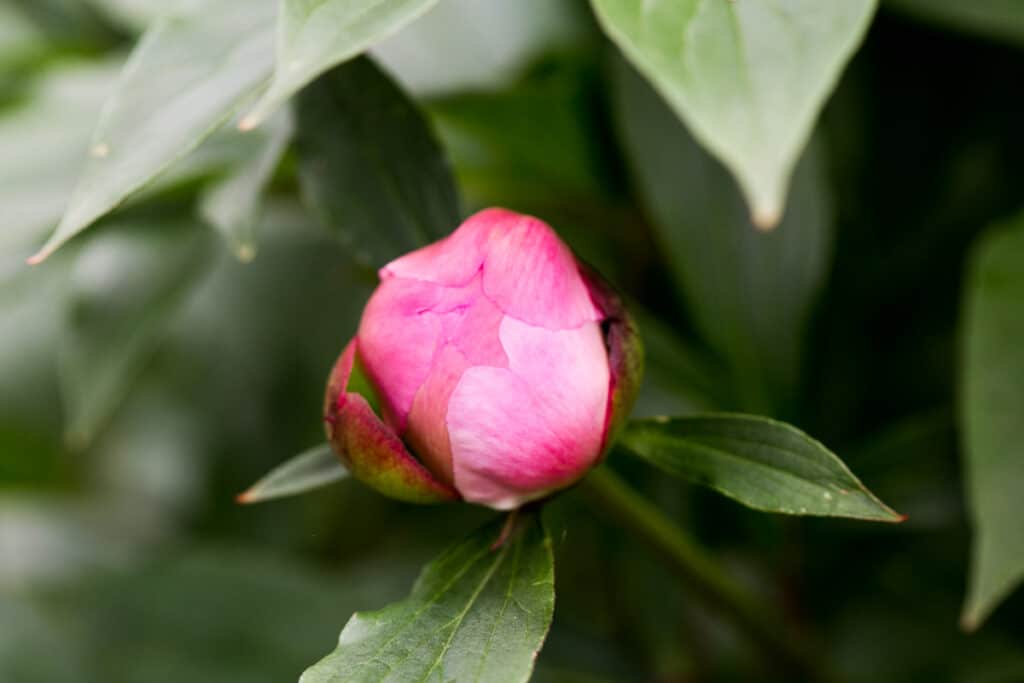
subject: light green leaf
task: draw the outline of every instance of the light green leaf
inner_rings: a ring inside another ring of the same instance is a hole
[[[874,13],[877,0],[845,0],[838,2],[807,0],[591,0],[601,24],[630,60],[646,76],[686,123],[697,139],[730,169],[740,183],[758,226],[773,227],[782,217],[791,172],[811,132],[820,109],[833,88],[843,67],[859,44]],[[684,179],[674,176],[681,188]]]
[[[357,258],[378,267],[404,253],[448,235],[461,222],[459,203],[449,165],[422,115],[394,83],[367,58],[361,58],[335,68],[301,93],[297,106],[297,140],[300,184],[304,195],[327,227],[353,249]]]
[[[734,408],[755,413],[785,414],[790,408],[800,384],[800,367],[807,323],[828,272],[834,228],[830,201],[824,181],[821,155],[813,144],[795,173],[790,208],[778,229],[770,232],[754,230],[736,185],[722,166],[699,147],[660,98],[621,60],[614,72],[614,106],[629,163],[641,197],[651,217],[674,278],[697,327],[712,349],[726,360],[732,375]]]
[[[239,503],[251,504],[299,494],[335,483],[346,478],[349,474],[329,444],[322,444],[306,451],[288,460],[274,469],[236,498]]]
[[[407,599],[374,613],[355,613],[343,630],[336,650],[304,673],[300,683],[367,683],[388,679],[406,681],[467,681],[508,683],[527,682],[551,621],[554,605],[552,544],[535,513],[523,516],[512,534],[497,550],[493,547],[502,532],[500,519],[451,548],[427,566]]]
[[[972,255],[965,290],[963,329],[964,359],[961,382],[964,391],[961,415],[964,439],[967,499],[974,530],[969,588],[962,619],[966,628],[977,628],[988,615],[1024,579],[1024,535],[1020,526],[1024,516],[1024,499],[1021,487],[1024,480],[1024,216],[986,235]]]
[[[77,257],[70,277],[67,326],[59,350],[59,376],[68,414],[68,441],[75,449],[87,446],[104,426],[155,352],[177,313],[199,280],[211,254],[209,232],[194,223],[139,216],[107,227],[84,247]]]
[[[57,230],[31,261],[40,261],[168,168],[173,162],[185,156],[230,117],[244,100],[252,96],[265,82],[272,65],[274,10],[272,0],[251,0],[245,3],[209,3],[194,11],[160,19],[145,32],[126,65],[116,88],[106,104],[92,140],[88,161]]]
[[[255,127],[285,101],[320,75],[337,65],[356,56],[380,40],[392,34],[436,4],[437,0],[280,0],[276,66],[270,87],[255,107],[239,125],[244,129]]]
[[[671,474],[715,490],[753,509],[783,514],[843,517],[875,521],[898,522],[904,519],[869,492],[838,457],[821,444],[790,425],[765,418],[735,414],[709,414],[675,419],[659,418],[630,422],[619,441],[627,450]]]
[[[984,35],[1019,44],[1024,44],[1024,3],[1019,0],[971,0],[967,3],[963,0],[886,0],[885,6],[947,27]]]
[[[232,171],[211,186],[203,195],[200,205],[200,214],[222,234],[237,257],[243,262],[252,261],[257,249],[255,230],[264,191],[271,180],[293,134],[293,127],[290,112],[281,112],[266,126],[265,139],[258,144],[250,146],[250,154]],[[260,135],[252,131],[251,136]]]

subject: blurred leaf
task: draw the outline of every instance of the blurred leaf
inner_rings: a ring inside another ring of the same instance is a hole
[[[269,0],[257,0],[244,3],[218,3],[156,21],[140,40],[125,67],[115,91],[107,101],[93,137],[89,159],[58,228],[32,261],[38,262],[159,175],[175,161],[185,156],[230,117],[237,107],[264,83],[272,61],[273,3]]]
[[[799,384],[805,329],[812,309],[829,269],[833,229],[830,201],[823,180],[823,164],[813,144],[796,171],[790,205],[782,224],[772,232],[754,230],[735,185],[722,166],[699,148],[661,100],[632,70],[619,60],[615,73],[615,100],[626,149],[639,192],[650,213],[675,278],[697,326],[712,348],[728,360],[740,410],[784,415],[792,403]]]
[[[1024,216],[987,234],[974,251],[966,281],[963,326],[964,359],[961,380],[963,391],[961,420],[964,436],[967,498],[974,529],[971,574],[962,620],[967,629],[977,628],[989,614],[1024,578],[1024,534],[1021,530],[1024,508],[1021,487],[1024,477],[1024,304]]]
[[[208,233],[193,223],[136,218],[113,225],[88,243],[78,256],[71,274],[68,323],[59,354],[61,384],[68,410],[68,439],[73,446],[82,447],[91,442],[122,400],[166,333],[174,315],[198,281],[212,253]]]
[[[173,10],[184,5],[184,0],[170,3],[165,0],[89,0],[89,2],[116,23],[130,29],[142,31],[160,17],[168,13],[168,4]],[[190,0],[195,5],[198,0]]]
[[[446,0],[436,4],[421,17],[395,35],[381,42],[372,49],[372,56],[410,90],[418,95],[433,95],[494,89],[509,84],[529,59],[545,52],[575,43],[585,29],[585,7],[572,0]]]
[[[646,76],[688,125],[695,137],[733,172],[743,190],[757,225],[771,228],[782,218],[791,172],[813,128],[816,117],[846,63],[860,43],[874,12],[876,0],[851,0],[823,3],[818,0],[757,0],[705,2],[694,0],[591,0],[606,31],[638,69]],[[684,185],[683,173],[666,175],[666,181]]]
[[[400,89],[368,59],[361,58],[335,68],[300,94],[297,107],[299,172],[302,191],[323,221],[361,260],[378,267],[408,251],[446,236],[461,220],[457,194],[447,161],[425,120]]]
[[[348,476],[348,471],[340,461],[329,444],[322,444],[293,457],[277,467],[236,498],[239,503],[252,504],[294,495],[326,486],[344,479]]]
[[[946,27],[989,36],[1019,44],[1024,44],[1024,4],[1019,0],[973,0],[966,2],[959,0],[885,0],[885,6]]]
[[[0,4],[0,72],[29,59],[37,55],[43,48],[44,37],[40,30],[15,6],[6,4]]]
[[[201,200],[200,209],[201,215],[222,234],[239,260],[247,262],[254,258],[257,247],[255,230],[264,191],[271,180],[293,134],[293,125],[289,112],[283,112],[267,125],[266,139],[250,147],[248,156],[235,168],[206,191]],[[257,135],[250,132],[249,137]]]
[[[501,532],[504,520],[497,520],[451,548],[427,566],[407,599],[377,612],[355,614],[342,631],[337,650],[303,673],[301,683],[330,683],[344,681],[378,681],[388,677],[403,680],[467,680],[509,683],[528,680],[537,654],[548,631],[554,608],[553,562],[551,542],[535,513],[520,518],[518,528],[497,550],[492,547]]]
[[[898,522],[903,519],[869,492],[835,454],[799,430],[787,424],[761,417],[727,414],[710,414],[701,416],[669,419],[659,418],[631,422],[619,440],[627,450],[669,473],[715,490],[753,509],[784,514],[844,517],[875,521]]]
[[[376,42],[393,33],[428,10],[438,0],[281,0],[277,42],[277,61],[271,85],[255,107],[242,121],[242,128],[256,126],[286,100],[329,69],[361,53]]]

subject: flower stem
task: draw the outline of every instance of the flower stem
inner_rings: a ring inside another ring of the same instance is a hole
[[[828,671],[806,639],[774,614],[770,606],[731,578],[715,559],[683,530],[671,521],[655,506],[606,466],[592,471],[583,483],[582,489],[604,513],[655,551],[681,577],[693,586],[695,594],[701,595],[727,614],[775,660],[807,681],[835,681],[836,677]]]

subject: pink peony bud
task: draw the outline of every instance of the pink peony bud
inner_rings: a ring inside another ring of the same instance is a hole
[[[600,278],[581,265],[548,225],[538,219],[501,209],[488,209],[469,218],[450,237],[393,261],[380,271],[381,283],[366,306],[356,338],[345,348],[330,377],[325,408],[328,438],[353,475],[386,494],[415,503],[462,499],[500,509],[510,509],[573,484],[601,459],[614,430],[629,412],[639,383],[642,355],[635,329],[617,297]]]

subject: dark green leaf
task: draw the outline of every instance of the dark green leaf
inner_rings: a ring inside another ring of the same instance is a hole
[[[193,289],[209,260],[211,252],[207,231],[192,223],[150,219],[131,219],[111,226],[87,244],[77,257],[71,276],[67,330],[60,341],[60,379],[69,415],[68,440],[78,448],[90,443],[124,397],[167,332],[175,314]]]
[[[728,361],[737,398],[735,407],[749,412],[785,414],[798,388],[805,327],[829,267],[833,230],[830,202],[823,181],[820,157],[812,147],[797,170],[790,205],[782,224],[770,233],[753,229],[739,192],[724,168],[698,146],[658,96],[627,65],[618,61],[615,73],[615,102],[626,150],[642,198],[650,213],[676,281],[698,328],[711,347]]]
[[[971,0],[967,3],[963,0],[885,0],[886,6],[951,28],[985,35],[1019,44],[1024,44],[1024,4],[1018,0]]]
[[[106,104],[94,134],[89,159],[57,230],[32,261],[38,262],[145,185],[193,149],[225,122],[243,101],[252,95],[265,81],[272,66],[274,9],[272,0],[253,0],[242,3],[223,2],[204,4],[202,8],[158,20],[143,35],[123,71],[119,83]]]
[[[306,451],[288,460],[274,469],[237,497],[237,501],[244,504],[251,504],[299,494],[335,483],[346,478],[349,474],[329,444],[323,444]]]
[[[326,71],[361,53],[377,41],[390,35],[429,9],[438,0],[281,0],[277,44],[277,63],[271,85],[253,111],[245,117],[241,125],[245,128],[256,126],[286,100]]]
[[[377,267],[408,251],[447,235],[461,222],[457,195],[449,166],[425,120],[400,89],[368,59],[359,58],[332,70],[301,93],[297,108],[299,171],[302,190],[325,224],[343,239],[359,259]]]
[[[850,471],[839,458],[821,444],[790,425],[761,417],[729,414],[710,414],[701,416],[671,419],[661,418],[631,422],[619,441],[629,451],[671,474],[711,488],[747,506],[761,511],[798,515],[845,517],[875,521],[898,522],[903,518],[877,499]]]
[[[876,0],[847,0],[823,3],[818,0],[757,0],[701,2],[696,0],[591,0],[597,14],[608,34],[686,122],[697,139],[730,169],[740,183],[758,225],[772,227],[782,216],[791,172],[813,128],[818,113],[851,55],[858,47],[875,10]],[[683,186],[683,175],[674,173],[666,178]]]
[[[1020,526],[1024,516],[1024,499],[1021,486],[1024,481],[1024,303],[1024,217],[987,235],[974,252],[966,285],[963,327],[964,345],[962,420],[965,450],[968,504],[974,527],[971,574],[967,599],[962,621],[967,628],[975,628],[1024,579],[1024,535]]]
[[[341,633],[338,649],[305,672],[300,683],[351,683],[389,680],[414,681],[491,681],[498,683],[528,681],[537,654],[548,631],[554,608],[553,561],[551,542],[535,514],[524,515],[510,537],[498,549],[492,548],[501,533],[502,520],[496,521],[450,549],[426,567],[408,599],[376,612],[355,614]]]

